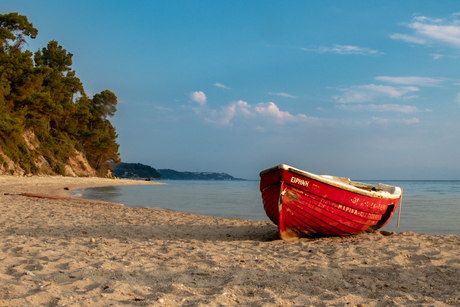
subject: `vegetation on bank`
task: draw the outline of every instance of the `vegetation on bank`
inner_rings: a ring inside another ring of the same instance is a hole
[[[27,38],[34,39],[39,32],[26,17],[16,13],[0,14],[0,148],[4,154],[28,173],[34,174],[41,171],[36,164],[37,156],[44,156],[54,173],[64,175],[64,166],[77,150],[83,154],[99,176],[106,175],[112,161],[118,163],[119,157],[116,131],[109,120],[116,112],[117,98],[110,90],[104,90],[91,98],[86,95],[82,83],[71,68],[73,55],[53,40],[40,50],[34,53],[23,49]],[[32,150],[22,135],[29,129],[37,138],[40,145]],[[0,154],[0,164],[6,164],[5,160]]]
[[[121,178],[138,179],[161,179],[161,174],[155,169],[150,166],[137,163],[127,163],[121,162],[112,166],[112,170],[113,176]]]
[[[161,179],[166,180],[243,180],[245,179],[236,178],[226,173],[202,172],[180,172],[170,169],[158,169],[158,171],[161,175]]]
[[[119,178],[140,179],[173,180],[245,180],[243,179],[237,178],[225,173],[203,172],[180,172],[170,169],[161,169],[157,170],[150,166],[139,163],[125,163],[121,162],[112,166],[112,171],[114,176]]]

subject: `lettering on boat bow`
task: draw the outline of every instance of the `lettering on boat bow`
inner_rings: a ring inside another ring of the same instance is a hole
[[[301,185],[307,187],[309,186],[309,181],[304,180],[296,177],[291,177],[291,178],[290,182],[293,183]]]
[[[347,206],[345,206],[341,204],[339,204],[338,207],[338,209],[340,209],[346,212],[347,212],[357,215],[362,216],[363,214],[363,212],[356,210],[358,209],[351,208]]]

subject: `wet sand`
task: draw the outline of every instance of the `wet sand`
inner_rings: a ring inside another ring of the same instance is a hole
[[[91,186],[134,184],[155,184],[150,182],[89,178],[0,176],[0,306],[263,306],[460,306],[460,237],[453,235],[438,236],[425,234],[376,232],[344,237],[333,237],[286,242],[279,240],[276,226],[269,222],[218,218],[168,211],[126,207],[118,205],[55,199],[33,198],[17,195],[21,193],[33,193],[68,196],[65,188],[72,189]]]

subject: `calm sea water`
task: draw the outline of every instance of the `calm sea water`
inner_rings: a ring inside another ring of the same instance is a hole
[[[269,220],[264,211],[259,186],[259,181],[162,181],[167,184],[157,185],[127,186],[103,187],[89,188],[73,191],[73,197],[119,203],[132,207],[146,207],[156,209],[167,209],[171,210],[218,217],[226,217],[259,220]],[[460,181],[380,181],[386,184],[398,186],[403,188],[402,208],[399,228],[396,227],[398,211],[383,229],[391,231],[412,231],[417,233],[436,234],[440,235],[449,234],[460,235]],[[379,181],[364,181],[373,184],[380,182]]]

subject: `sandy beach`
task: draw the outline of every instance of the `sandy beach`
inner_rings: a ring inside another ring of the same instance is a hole
[[[92,186],[139,184],[155,184],[147,182],[93,178],[0,176],[0,306],[289,306],[460,306],[460,237],[453,235],[438,236],[405,232],[399,233],[377,232],[345,237],[332,237],[285,242],[278,239],[277,227],[270,222],[218,218],[143,208],[131,208],[115,204],[106,204],[59,199],[34,198],[18,195],[22,193],[36,193],[68,197],[67,190]]]

